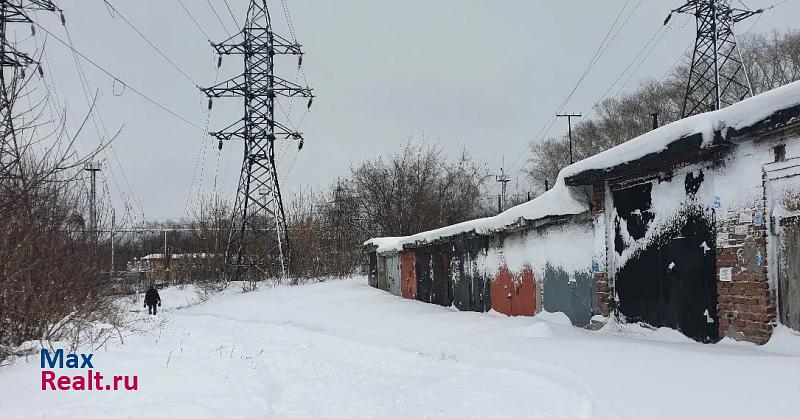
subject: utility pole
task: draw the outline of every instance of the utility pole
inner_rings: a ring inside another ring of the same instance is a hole
[[[669,22],[673,14],[678,13],[694,15],[696,20],[696,39],[683,106],[682,118],[710,111],[717,110],[753,95],[753,91],[734,32],[734,25],[752,16],[763,12],[763,8],[754,11],[732,7],[729,0],[689,0],[684,5],[672,10],[664,22],[665,26]]]
[[[566,117],[568,121],[569,133],[569,154],[570,164],[574,163],[573,154],[572,130],[571,125],[571,119],[574,117],[579,117],[583,116],[579,113],[566,113],[564,114],[556,114],[556,117]]]
[[[505,174],[504,167],[501,167],[500,174],[496,176],[496,181],[501,184],[501,193],[500,197],[498,201],[499,212],[505,211],[507,203],[506,198],[507,185],[512,179]],[[503,166],[504,166],[504,158],[503,160]]]
[[[164,262],[165,270],[169,270],[170,265],[169,261],[168,252],[168,229],[164,229],[163,231],[164,235]]]
[[[16,133],[13,122],[13,108],[18,90],[25,80],[25,68],[35,64],[41,76],[42,69],[35,60],[25,53],[17,50],[8,37],[10,30],[9,24],[16,23],[31,24],[31,31],[35,33],[34,23],[29,14],[34,11],[40,11],[61,12],[62,25],[64,21],[63,12],[56,7],[54,3],[48,0],[0,0],[0,177],[15,177],[15,168],[19,159],[17,152]]]
[[[231,227],[225,254],[226,278],[235,280],[246,273],[250,280],[287,274],[290,251],[289,240],[275,159],[275,142],[279,140],[298,140],[298,150],[303,146],[303,136],[292,127],[290,121],[278,122],[275,116],[275,108],[281,101],[296,98],[308,98],[307,108],[310,108],[314,96],[311,89],[289,81],[276,75],[274,69],[276,56],[298,56],[298,69],[301,65],[303,53],[299,43],[287,39],[273,32],[269,12],[265,0],[251,0],[243,30],[221,43],[211,45],[219,55],[218,67],[224,55],[242,55],[244,59],[244,73],[211,87],[201,89],[209,98],[209,108],[214,97],[241,97],[244,102],[244,117],[221,132],[210,133],[219,143],[220,150],[224,141],[239,139],[244,141],[244,152],[239,184],[233,211]],[[262,189],[267,193],[262,197],[259,193]]]
[[[101,170],[101,162],[89,162],[84,165],[84,170],[90,172],[90,230],[96,239],[97,237],[97,218],[96,195],[96,173]]]
[[[115,211],[112,207],[111,226],[110,234],[111,250],[111,257],[110,274],[110,278],[113,279],[114,267],[114,258],[115,254],[114,243],[115,213]]]

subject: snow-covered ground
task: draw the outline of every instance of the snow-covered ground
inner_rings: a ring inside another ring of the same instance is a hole
[[[138,375],[139,391],[41,391],[41,372],[37,355],[0,370],[0,418],[33,417],[177,417],[183,418],[244,417],[351,418],[355,417],[450,418],[474,417],[613,418],[800,418],[800,337],[782,327],[766,347],[726,341],[716,345],[699,345],[668,329],[653,331],[636,326],[609,325],[594,333],[569,326],[565,316],[546,313],[535,318],[509,318],[495,314],[468,313],[402,299],[368,287],[364,278],[294,287],[281,287],[244,294],[229,290],[197,305],[189,305],[195,298],[192,288],[164,290],[164,310],[158,318],[149,317],[131,302],[132,317],[144,332],[126,337],[124,345],[108,345],[93,355],[94,368],[105,376],[119,374]]]

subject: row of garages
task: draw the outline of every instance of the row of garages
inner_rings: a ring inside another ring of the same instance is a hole
[[[542,309],[552,312],[564,312],[576,326],[586,326],[597,312],[593,275],[591,271],[591,252],[577,252],[573,255],[581,268],[574,270],[558,265],[541,253],[518,265],[507,263],[505,255],[526,248],[527,241],[544,238],[557,246],[576,235],[574,231],[566,232],[567,238],[551,236],[561,235],[565,227],[563,220],[561,225],[544,226],[488,236],[471,233],[464,233],[397,251],[393,250],[378,252],[374,246],[370,250],[369,285],[405,298],[446,306],[453,306],[462,311],[486,312],[492,310],[512,316],[532,316]],[[582,244],[591,244],[590,219],[577,224],[583,226]]]
[[[513,316],[530,316],[542,311],[565,313],[576,326],[587,326],[595,315],[610,316],[621,322],[637,322],[676,329],[699,342],[715,342],[725,337],[765,344],[778,323],[800,331],[800,190],[800,81],[741,102],[725,109],[681,120],[652,131],[605,152],[564,168],[553,188],[533,200],[496,215],[406,237],[375,238],[365,243],[370,255],[369,284],[399,296],[467,311],[485,312],[491,310]]]

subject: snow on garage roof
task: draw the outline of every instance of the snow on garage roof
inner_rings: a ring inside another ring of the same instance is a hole
[[[670,123],[605,151],[565,167],[560,174],[566,179],[586,172],[607,170],[667,150],[669,146],[691,136],[702,135],[701,148],[707,148],[713,145],[717,132],[725,139],[728,133],[741,131],[769,119],[777,113],[800,105],[800,80],[741,101],[719,110],[696,115]]]
[[[396,237],[374,238],[364,243],[365,246],[376,246],[378,253],[402,250],[404,245],[422,244],[464,233],[474,232],[480,234],[488,234],[501,231],[516,224],[522,219],[531,221],[553,216],[580,214],[589,210],[589,206],[586,197],[581,197],[579,189],[566,186],[562,177],[559,177],[554,187],[532,200],[514,207],[494,216],[467,221],[449,226],[404,237]]]
[[[404,245],[422,244],[464,233],[490,234],[502,231],[517,224],[520,219],[532,221],[551,216],[580,214],[589,210],[588,197],[580,196],[581,190],[567,185],[565,179],[587,172],[608,170],[651,155],[656,155],[666,150],[672,145],[693,136],[701,135],[700,149],[712,146],[718,132],[725,139],[728,133],[740,131],[767,120],[781,111],[800,106],[800,80],[747,99],[717,111],[697,115],[670,123],[603,152],[565,167],[559,174],[557,182],[551,190],[528,202],[517,206],[495,216],[472,220],[404,237],[374,238],[365,242],[365,246],[375,246],[378,253],[402,250]]]

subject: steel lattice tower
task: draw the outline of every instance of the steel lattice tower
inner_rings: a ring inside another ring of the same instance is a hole
[[[302,63],[301,45],[290,41],[273,32],[266,0],[251,0],[243,30],[220,44],[211,44],[222,60],[222,55],[242,55],[244,59],[244,73],[209,88],[201,89],[209,96],[209,109],[213,97],[240,97],[244,99],[244,117],[221,132],[209,133],[218,140],[221,150],[223,141],[241,139],[244,143],[244,156],[232,218],[231,230],[225,254],[228,279],[256,279],[288,275],[290,247],[275,158],[275,141],[280,140],[298,140],[301,148],[303,141],[302,134],[288,127],[289,123],[278,122],[275,117],[275,107],[279,99],[303,97],[309,98],[309,108],[313,97],[312,90],[275,75],[275,57],[283,55],[298,55],[298,66]]]
[[[60,11],[53,2],[46,0],[0,0],[0,176],[9,176],[19,156],[12,155],[12,150],[16,150],[16,134],[13,122],[13,107],[15,98],[21,82],[25,77],[24,68],[37,63],[30,56],[17,50],[8,38],[9,24],[14,23],[21,23],[34,24],[29,15],[30,12],[38,10],[55,12]]]
[[[685,4],[671,11],[665,22],[666,25],[673,13],[683,13],[695,15],[696,21],[696,40],[687,85],[682,114],[685,117],[719,109],[739,101],[752,94],[752,87],[739,49],[734,31],[735,24],[751,16],[763,12],[763,10],[752,11],[731,7],[729,0],[690,0]]]

